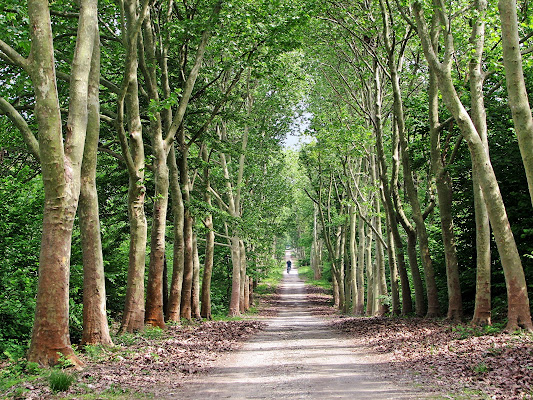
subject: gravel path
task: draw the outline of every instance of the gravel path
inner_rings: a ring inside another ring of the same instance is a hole
[[[398,385],[384,379],[384,374],[379,372],[379,360],[360,353],[349,340],[330,328],[322,318],[311,315],[311,307],[306,301],[304,285],[294,268],[289,275],[285,274],[281,289],[281,304],[278,316],[268,321],[268,328],[255,336],[238,351],[220,359],[207,375],[199,376],[184,384],[182,388],[167,398],[180,399],[374,399],[420,399],[429,397],[413,388]]]

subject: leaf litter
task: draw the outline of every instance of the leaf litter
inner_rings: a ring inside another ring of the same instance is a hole
[[[458,325],[448,321],[415,318],[357,317],[350,318],[336,318],[330,323],[333,327],[352,336],[357,347],[365,348],[365,352],[377,354],[386,365],[386,374],[399,380],[415,382],[420,385],[429,386],[442,393],[454,392],[459,395],[467,394],[469,398],[492,399],[533,399],[533,336],[529,334],[510,334],[498,332],[494,328],[490,334],[485,330],[467,325]]]

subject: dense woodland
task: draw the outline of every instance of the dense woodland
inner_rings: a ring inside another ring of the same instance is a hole
[[[281,265],[286,245],[296,247],[300,261],[332,282],[336,307],[346,314],[442,317],[482,325],[505,323],[508,330],[533,329],[528,294],[533,293],[533,212],[533,124],[528,96],[533,87],[533,14],[529,2],[390,0],[362,1],[182,1],[82,0],[78,2],[31,0],[26,3],[4,0],[0,8],[0,212],[0,351],[12,360],[23,356],[42,365],[52,365],[64,357],[81,366],[71,344],[112,344],[111,333],[137,332],[147,326],[163,327],[186,320],[240,315],[252,306],[254,285]],[[284,146],[287,135],[297,133],[304,139],[298,148]]]

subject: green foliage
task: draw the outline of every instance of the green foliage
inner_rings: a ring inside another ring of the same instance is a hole
[[[164,334],[164,330],[158,327],[146,326],[144,330],[142,331],[141,336],[145,338],[150,340],[154,340],[161,339]]]
[[[307,284],[320,287],[328,290],[332,290],[331,275],[331,271],[329,266],[323,269],[322,275],[321,279],[317,280],[314,279],[314,272],[310,266],[298,266],[298,272],[299,276],[303,278]]]
[[[456,333],[461,341],[462,340],[472,337],[477,337],[487,335],[494,335],[502,332],[504,328],[504,323],[498,323],[493,325],[480,326],[472,325],[457,325],[452,328],[452,332]]]
[[[485,374],[486,373],[490,370],[486,363],[482,362],[480,362],[472,367],[473,372],[479,375]]]
[[[277,268],[270,270],[267,276],[261,279],[254,291],[258,295],[270,294],[275,293],[279,284],[283,277],[283,272],[285,267],[284,263],[282,267],[278,266]]]
[[[0,328],[0,356],[15,360],[24,356],[27,350],[32,327],[35,301],[41,226],[43,197],[41,179],[34,177],[35,173],[30,167],[26,166],[5,177],[0,177],[0,213],[2,217],[0,221],[0,254],[4,254],[0,260]]]
[[[42,376],[44,372],[36,363],[26,361],[22,359],[15,360],[12,360],[1,369],[0,370],[0,393],[9,393],[12,398],[17,398],[17,396],[21,396],[26,389],[21,386],[22,383],[35,380]]]
[[[52,369],[48,378],[48,382],[51,389],[53,393],[62,392],[68,390],[73,383],[75,382],[76,378],[75,376],[62,370]]]

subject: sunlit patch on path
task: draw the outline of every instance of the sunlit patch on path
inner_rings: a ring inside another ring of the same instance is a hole
[[[312,307],[306,300],[304,285],[297,275],[297,270],[293,269],[290,274],[285,274],[281,289],[280,310],[277,316],[269,321],[267,329],[256,335],[237,352],[220,360],[217,366],[206,375],[197,377],[184,385],[182,389],[173,394],[170,398],[183,399],[326,399],[413,399],[426,398],[423,394],[410,387],[400,386],[385,380],[374,372],[380,367],[379,363],[355,353],[352,343],[338,332],[330,328],[324,320],[311,314]]]

